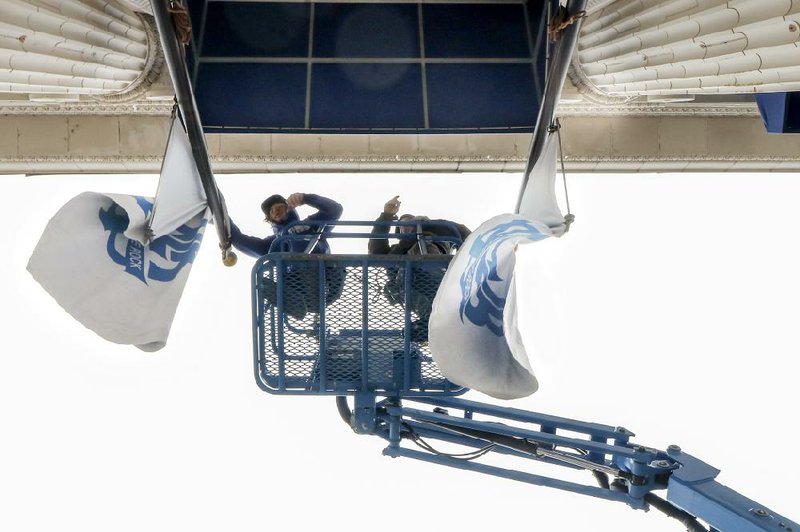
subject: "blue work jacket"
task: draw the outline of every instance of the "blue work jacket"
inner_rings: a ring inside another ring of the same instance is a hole
[[[316,232],[317,226],[299,224],[287,229],[287,225],[300,219],[295,209],[287,212],[287,219],[281,224],[273,224],[272,229],[274,234],[265,238],[260,238],[243,234],[235,224],[231,221],[231,243],[238,250],[248,255],[256,258],[267,254],[274,240],[279,236],[289,233],[301,235],[312,234]],[[343,210],[342,205],[330,199],[314,194],[304,194],[304,204],[316,208],[317,212],[302,221],[335,221],[341,217]],[[297,240],[284,243],[278,251],[297,253],[303,253],[307,246],[308,240]],[[311,253],[324,254],[330,253],[330,247],[323,233]]]

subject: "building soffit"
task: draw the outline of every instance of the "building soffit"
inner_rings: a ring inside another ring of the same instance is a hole
[[[692,101],[648,98],[603,101],[577,83],[568,83],[557,112],[565,125],[565,158],[568,168],[585,171],[752,170],[800,170],[800,141],[791,136],[767,135],[763,130],[755,103],[735,95]],[[0,173],[123,172],[158,171],[166,137],[166,126],[172,107],[168,75],[165,68],[151,77],[147,89],[125,102],[109,98],[88,101],[34,102],[0,94],[0,159]],[[283,135],[279,134],[249,135],[216,134],[207,136],[212,160],[217,172],[316,171],[521,171],[526,159],[530,134],[463,135]],[[39,139],[38,145],[29,143],[33,130],[40,129],[64,133]],[[741,141],[745,149],[730,152],[723,141],[730,135]],[[673,138],[694,137],[698,141],[689,149]],[[150,39],[154,59],[159,56],[157,39]],[[590,10],[606,2],[590,1]],[[85,133],[87,128],[96,130],[94,135]]]

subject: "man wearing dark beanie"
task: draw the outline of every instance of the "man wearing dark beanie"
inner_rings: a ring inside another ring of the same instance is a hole
[[[272,226],[273,235],[263,238],[246,235],[233,223],[231,229],[231,243],[238,250],[252,257],[259,257],[268,253],[272,242],[287,231],[286,226],[291,223],[300,219],[296,211],[297,206],[304,205],[316,208],[317,212],[307,217],[303,221],[335,221],[341,217],[343,209],[340,204],[330,199],[315,194],[293,193],[287,198],[277,194],[271,196],[262,202],[261,209],[265,216],[265,221],[269,222]],[[286,242],[285,248],[276,251],[287,251],[295,253],[303,253],[308,242],[301,240]],[[317,226],[299,224],[287,229],[290,233],[301,235],[312,234],[316,232]],[[311,253],[329,253],[330,249],[327,241],[323,234]]]
[[[265,216],[265,221],[270,223],[274,234],[265,238],[246,235],[231,221],[231,243],[237,250],[256,258],[268,254],[272,244],[277,237],[285,234],[308,235],[316,235],[319,225],[300,223],[287,228],[290,223],[300,220],[295,208],[305,204],[318,210],[302,221],[336,221],[341,217],[343,209],[340,204],[332,200],[315,194],[293,193],[287,198],[277,194],[271,196],[262,202],[261,209]],[[320,292],[316,265],[302,268],[298,267],[286,272],[284,279],[284,312],[293,318],[300,320],[304,319],[308,313],[315,313],[319,310]],[[340,297],[345,282],[346,270],[334,265],[326,266],[325,301],[329,304]],[[278,249],[272,251],[296,253],[304,253],[310,239],[298,239],[284,242]],[[272,305],[276,305],[276,296],[277,286],[272,279],[264,281],[265,298]],[[331,253],[324,231],[310,253],[325,254]]]

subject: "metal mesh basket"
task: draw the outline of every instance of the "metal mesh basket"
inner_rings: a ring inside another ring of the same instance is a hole
[[[313,394],[350,394],[368,392],[394,396],[403,396],[462,393],[463,389],[445,380],[430,355],[427,325],[434,297],[451,257],[446,255],[426,256],[398,256],[296,255],[273,253],[261,259],[254,268],[253,306],[256,318],[254,337],[256,374],[260,387],[272,393]]]

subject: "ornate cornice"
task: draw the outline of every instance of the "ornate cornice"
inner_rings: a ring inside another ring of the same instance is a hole
[[[283,156],[225,155],[227,156],[211,156],[212,163],[236,163],[271,164],[285,164],[304,165],[310,167],[316,164],[341,164],[345,165],[362,164],[390,164],[398,166],[412,164],[500,164],[509,162],[518,163],[524,163],[527,159],[526,157],[512,156],[468,155],[436,156],[414,155],[401,155],[325,156],[321,155]]]
[[[290,163],[406,163],[470,163],[527,162],[527,157],[511,156],[506,157],[468,156],[368,156],[348,156],[344,157],[334,156],[294,157],[263,156],[215,156],[210,159],[217,162]],[[800,165],[800,157],[792,155],[739,155],[645,156],[576,156],[565,155],[565,161],[580,162],[699,162],[720,161],[743,162],[759,162],[763,161],[780,162],[796,162]]]
[[[582,163],[670,163],[721,162],[740,163],[757,162],[777,163],[784,162],[795,163],[800,168],[800,157],[792,155],[723,155],[657,156],[572,156],[566,155],[565,162]]]
[[[638,102],[624,105],[609,106],[595,103],[560,103],[556,112],[560,116],[681,116],[711,117],[716,116],[731,116],[736,117],[759,116],[759,112],[755,103],[735,103],[717,104],[701,103],[695,104],[691,103],[675,104]]]
[[[562,103],[558,105],[557,115],[563,116],[760,116],[756,104],[688,104],[638,103],[621,106],[609,106],[593,103]],[[117,116],[122,115],[167,116],[171,113],[173,102],[143,101],[122,103],[100,102],[36,103],[26,101],[22,103],[9,102],[0,104],[0,115],[100,115]]]
[[[587,102],[608,106],[621,106],[629,104],[638,98],[634,96],[625,98],[621,97],[611,96],[603,92],[594,85],[583,72],[581,67],[576,58],[578,54],[576,53],[568,70],[568,77],[579,93]]]
[[[575,59],[568,72],[569,79],[585,102],[578,103],[563,103],[558,106],[557,114],[561,116],[756,116],[760,114],[755,103],[720,103],[716,104],[684,102],[679,103],[659,102],[648,102],[645,97],[631,97],[625,98],[610,96],[598,90],[583,73]]]
[[[85,94],[79,100],[59,102],[33,102],[29,100],[10,100],[0,101],[0,115],[132,115],[159,116],[171,114],[172,101],[151,101],[146,99],[147,93],[164,75],[168,80],[168,73],[164,67],[165,61],[154,19],[151,15],[138,12],[136,14],[142,22],[147,41],[147,55],[144,68],[138,77],[121,92],[94,96]]]
[[[150,0],[119,0],[122,4],[126,5],[130,9],[135,12],[141,12],[145,13],[152,14],[152,8],[150,4]]]
[[[33,103],[27,100],[23,103],[5,102],[0,103],[0,115],[105,115],[109,116],[130,115],[155,116],[169,116],[173,106],[173,102],[154,102],[143,100],[139,101],[122,103],[98,102]]]
[[[517,156],[500,157],[474,156],[396,156],[392,155],[380,156],[264,156],[242,155],[240,156],[212,156],[211,160],[213,164],[238,164],[244,167],[248,165],[295,165],[311,169],[316,165],[341,165],[348,168],[358,165],[380,164],[400,167],[412,164],[477,164],[496,165],[509,164],[514,165],[526,163],[526,158]],[[565,156],[565,162],[576,163],[621,163],[632,164],[655,163],[707,163],[711,162],[738,163],[795,163],[800,167],[800,158],[793,155],[764,155],[742,154],[740,155],[693,155],[681,156],[669,155],[647,156]],[[101,165],[111,168],[121,168],[127,166],[155,165],[160,167],[162,156],[149,155],[147,156],[78,156],[72,157],[50,156],[24,156],[0,157],[0,168],[7,165],[18,167],[28,165],[32,167],[39,165],[46,165],[52,167],[56,165],[83,167],[94,167]],[[106,171],[101,168],[98,172]]]
[[[148,14],[136,12],[136,15],[142,20],[147,38],[148,52],[145,67],[139,76],[122,92],[91,97],[91,99],[99,102],[124,103],[135,101],[141,99],[152,85],[160,78],[165,62],[163,51],[157,31],[154,17]]]

